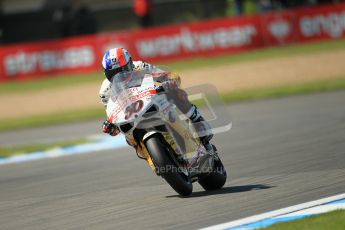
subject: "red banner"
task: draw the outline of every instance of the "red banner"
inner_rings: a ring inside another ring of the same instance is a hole
[[[299,41],[302,42],[320,40],[345,38],[345,4],[340,4],[338,5],[333,5],[310,9],[299,10],[295,11],[295,17],[298,18],[298,29]]]
[[[145,32],[139,32],[133,33],[132,42],[135,46],[136,55],[144,60],[148,59],[154,61],[177,59],[187,57],[191,57],[222,53],[237,52],[263,46],[259,31],[259,25],[254,17],[244,17],[240,18],[215,20],[200,23],[180,25],[177,26],[153,29]]]
[[[0,82],[11,80],[20,80],[43,77],[58,73],[84,73],[99,70],[102,56],[105,51],[112,47],[123,47],[129,50],[136,60],[144,60],[150,62],[164,61],[201,56],[240,52],[256,48],[300,42],[305,42],[329,39],[336,39],[345,37],[345,4],[333,5],[278,12],[248,17],[238,17],[169,26],[131,32],[125,32],[107,33],[90,36],[72,38],[48,42],[21,44],[0,47]]]
[[[65,73],[88,72],[93,71],[98,67],[96,61],[98,58],[96,54],[96,45],[94,37],[85,37],[82,39],[70,39],[40,43],[35,43],[2,47],[0,51],[1,68],[0,71],[0,80],[2,81],[16,79],[28,79],[55,73]]]

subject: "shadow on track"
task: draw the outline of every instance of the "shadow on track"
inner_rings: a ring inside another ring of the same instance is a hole
[[[268,189],[276,186],[273,186],[265,184],[255,184],[253,185],[246,185],[227,187],[223,187],[222,189],[216,190],[206,191],[202,191],[194,192],[188,197],[186,198],[200,197],[214,195],[226,194],[235,193],[246,192],[255,190],[259,190]],[[183,198],[179,195],[172,195],[170,196],[165,196],[168,198],[176,197],[180,197]]]

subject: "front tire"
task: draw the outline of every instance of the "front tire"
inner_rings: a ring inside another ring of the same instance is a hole
[[[224,185],[226,181],[227,177],[227,173],[219,157],[214,163],[214,168],[212,172],[199,178],[198,182],[206,191],[211,190],[216,190],[221,189]]]
[[[146,147],[160,176],[162,176],[173,189],[179,194],[183,196],[189,196],[192,192],[193,188],[192,183],[189,177],[182,172],[173,159],[172,152],[173,151],[167,143],[161,134],[154,134],[148,138],[145,142]]]

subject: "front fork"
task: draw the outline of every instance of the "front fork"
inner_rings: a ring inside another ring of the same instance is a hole
[[[152,159],[146,148],[145,143],[144,145],[145,140],[149,138],[151,136],[159,132],[156,131],[150,131],[148,132],[144,135],[142,139],[141,144],[143,146],[145,153],[146,160],[148,164],[155,173],[157,174],[157,171]]]

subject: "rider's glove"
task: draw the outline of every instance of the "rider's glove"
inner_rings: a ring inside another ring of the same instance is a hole
[[[102,131],[105,133],[107,133],[112,136],[115,136],[120,133],[120,131],[118,127],[114,124],[110,122],[107,120],[103,122]]]
[[[163,87],[164,91],[167,91],[176,89],[178,86],[176,81],[174,80],[170,80],[169,78],[169,80],[162,82],[161,87]]]

